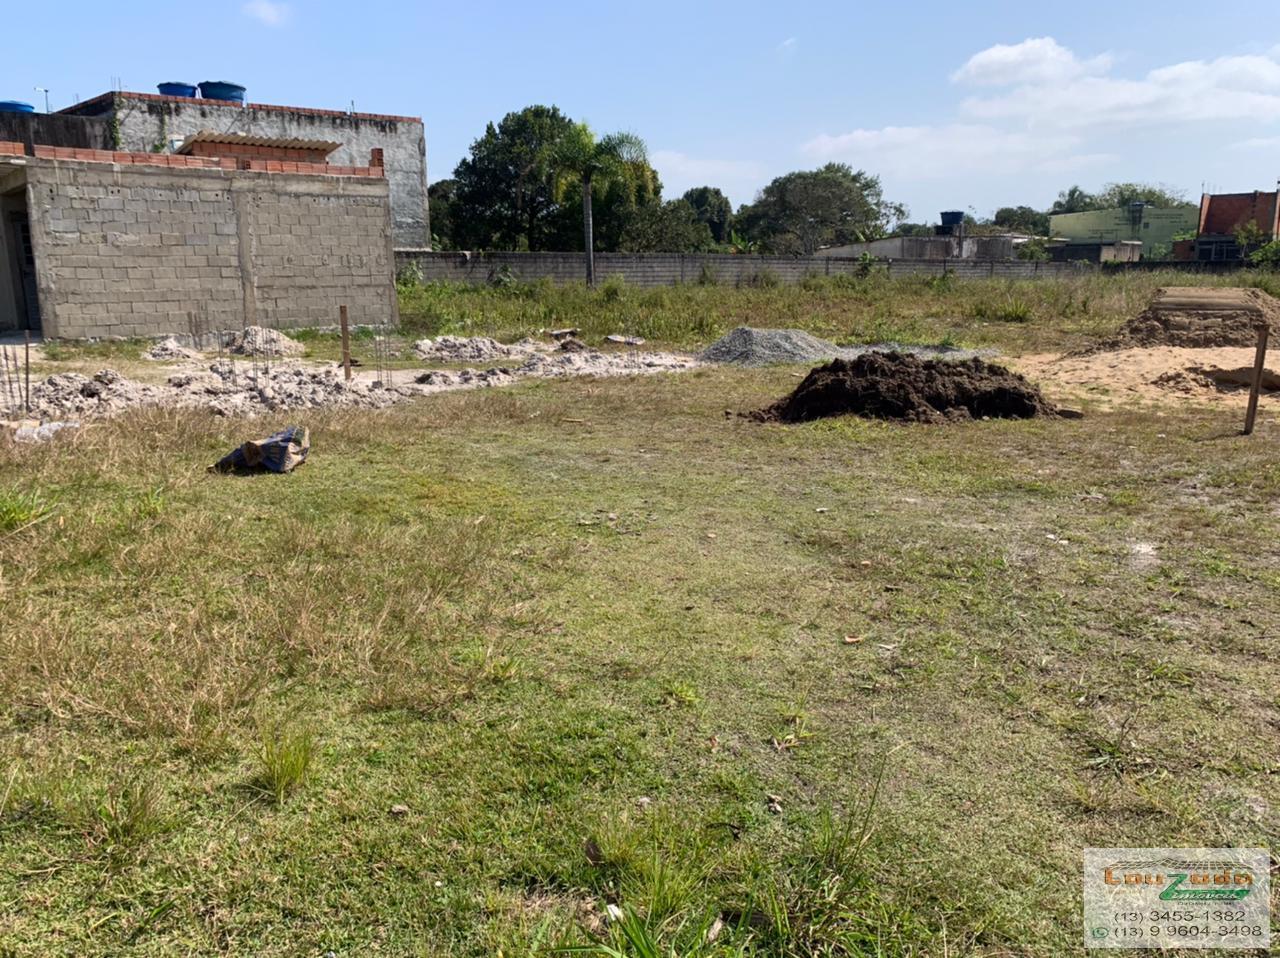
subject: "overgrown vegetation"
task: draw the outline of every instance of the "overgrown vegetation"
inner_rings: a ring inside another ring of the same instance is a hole
[[[870,261],[863,275],[835,277],[811,276],[798,286],[783,285],[766,269],[739,286],[729,285],[705,269],[682,286],[645,289],[607,282],[594,292],[583,287],[509,281],[486,287],[420,283],[408,276],[399,285],[401,322],[409,335],[486,335],[512,341],[545,329],[575,327],[592,340],[613,333],[637,334],[662,345],[688,348],[704,346],[737,325],[797,327],[843,343],[894,341],[909,343],[946,343],[1019,352],[1076,347],[1114,330],[1142,309],[1159,286],[1186,285],[1186,275],[1173,272],[1122,274],[1083,272],[1076,277],[1035,280],[956,280],[952,277],[896,276]],[[1245,275],[1197,277],[1197,283],[1237,284],[1243,281],[1280,291],[1280,282],[1269,272]]]

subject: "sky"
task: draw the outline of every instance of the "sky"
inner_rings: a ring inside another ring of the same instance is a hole
[[[54,110],[113,88],[153,92],[158,81],[224,79],[245,84],[253,101],[424,117],[430,181],[447,177],[488,122],[533,103],[553,104],[602,133],[627,129],[645,139],[669,199],[698,184],[719,186],[738,206],[778,175],[836,160],[881,176],[886,198],[907,204],[915,221],[933,222],[942,209],[964,209],[982,217],[1007,204],[1047,208],[1059,191],[1075,183],[1092,190],[1114,180],[1165,183],[1195,200],[1203,188],[1223,192],[1273,189],[1280,174],[1280,22],[1272,2],[1241,0],[1220,9],[1185,2],[1037,4],[1025,2],[915,3],[652,2],[645,4],[487,1],[483,3],[296,0],[229,0],[216,15],[207,4],[62,0],[55,5],[13,4],[5,16],[6,33],[32,42],[8,43],[0,63],[0,98],[44,103],[34,86],[47,87]]]

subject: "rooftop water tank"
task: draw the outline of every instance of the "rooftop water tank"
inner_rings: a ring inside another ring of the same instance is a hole
[[[13,113],[35,113],[34,106],[28,103],[17,101],[0,101],[0,112]]]
[[[199,84],[199,89],[202,97],[206,99],[243,103],[246,90],[245,86],[225,81],[204,81]]]
[[[196,97],[197,91],[197,87],[193,84],[177,81],[171,81],[158,84],[158,90],[161,95],[190,98]]]
[[[942,226],[957,226],[962,225],[964,216],[963,211],[945,211],[940,213],[940,221]]]

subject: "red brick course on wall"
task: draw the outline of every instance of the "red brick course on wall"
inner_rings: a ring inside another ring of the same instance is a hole
[[[232,156],[216,157],[110,151],[36,145],[33,150],[35,158],[130,165],[161,166],[171,168],[241,170],[257,172],[359,177],[381,177],[385,174],[380,166],[356,167],[290,160],[253,159]]]

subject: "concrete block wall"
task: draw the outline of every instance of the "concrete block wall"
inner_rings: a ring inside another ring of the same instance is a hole
[[[860,275],[866,268],[859,258],[759,256],[716,254],[612,254],[597,254],[595,260],[597,283],[616,275],[632,286],[650,287],[710,281],[723,285],[748,285],[764,282],[796,283],[810,276]],[[443,252],[396,250],[397,268],[414,267],[426,282],[490,283],[504,277],[528,281],[547,279],[557,283],[583,283],[585,264],[581,253]],[[887,269],[891,275],[941,275],[945,270],[960,278],[1030,278],[1076,273],[1082,268],[1074,264],[1011,261],[935,260],[893,260],[878,264],[878,269]]]
[[[187,334],[193,312],[210,329],[232,330],[255,323],[284,327],[334,325],[340,303],[346,303],[353,323],[377,324],[396,321],[390,215],[386,182],[380,178],[304,175],[38,158],[27,161],[27,191],[44,335],[53,338],[98,338]]]
[[[122,92],[103,95],[62,112],[83,115],[115,115],[120,140],[115,149],[146,152],[159,148],[169,151],[172,141],[205,130],[269,137],[324,140],[343,144],[329,156],[330,164],[353,167],[368,167],[373,149],[382,149],[394,218],[393,244],[397,247],[422,248],[430,245],[427,192],[426,146],[423,121],[413,117],[345,112],[249,103],[243,106],[227,102]]]

